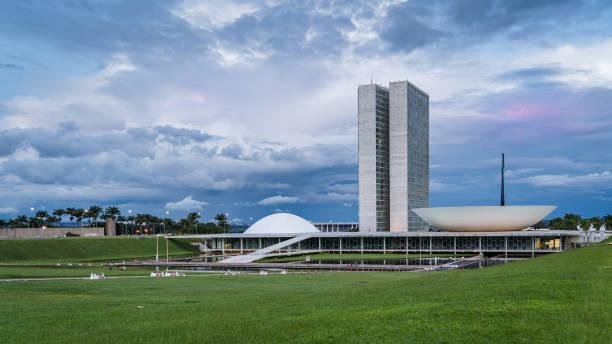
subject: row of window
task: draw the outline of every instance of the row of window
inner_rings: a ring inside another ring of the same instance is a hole
[[[311,249],[336,250],[341,248],[345,250],[404,250],[447,251],[477,251],[481,249],[487,251],[528,251],[533,249],[542,250],[558,250],[563,248],[564,242],[558,238],[534,239],[531,237],[422,237],[356,237],[351,238],[312,238],[302,241],[299,245],[301,249]],[[255,250],[276,244],[290,238],[242,238],[242,250]],[[209,249],[241,250],[241,238],[217,238],[206,240],[206,244]],[[377,220],[378,229],[387,228],[388,224],[388,219],[382,217]],[[298,243],[293,245],[297,249]],[[321,243],[319,248],[319,239]]]

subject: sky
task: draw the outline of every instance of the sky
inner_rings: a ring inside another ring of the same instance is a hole
[[[407,79],[430,94],[430,206],[496,205],[499,201],[501,151],[506,154],[506,204],[556,204],[555,217],[571,211],[588,217],[612,212],[612,4],[608,1],[523,0],[405,1],[141,1],[23,1],[0,1],[0,218],[69,206],[116,205],[122,210],[181,218],[188,211],[201,211],[203,221],[226,212],[234,223],[250,223],[270,213],[288,211],[314,221],[357,221],[357,85]]]

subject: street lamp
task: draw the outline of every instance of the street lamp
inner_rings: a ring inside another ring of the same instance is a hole
[[[225,213],[226,218],[226,222],[225,227],[224,229],[227,234],[228,229],[227,231],[227,227],[229,226],[229,213]]]
[[[156,237],[156,263],[159,263],[159,234],[157,234]]]
[[[198,233],[198,227],[199,221],[200,220],[196,219],[196,236]],[[200,211],[199,213],[198,211],[197,213],[200,218],[201,215]]]
[[[165,217],[162,222],[162,223],[164,227],[164,234],[167,234],[166,229],[166,223],[165,219],[166,221]],[[167,209],[165,212],[166,218],[170,218],[169,217],[170,212]]]
[[[132,211],[131,209],[128,209],[128,215],[129,213],[128,217],[131,217]],[[133,232],[133,226],[132,228],[132,234]],[[127,221],[130,222],[132,221]]]

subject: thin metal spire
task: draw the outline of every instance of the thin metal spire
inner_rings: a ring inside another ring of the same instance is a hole
[[[502,151],[502,158],[501,177],[501,197],[500,204],[501,206],[505,206],[505,183],[504,179],[505,159],[504,154]]]

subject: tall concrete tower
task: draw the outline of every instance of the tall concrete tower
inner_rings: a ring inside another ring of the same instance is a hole
[[[418,215],[411,211],[412,208],[429,207],[429,95],[408,81],[391,82],[389,87],[390,111],[389,123],[390,133],[389,147],[390,157],[390,231],[395,232],[427,230],[428,226]]]
[[[407,81],[391,82],[389,88],[373,84],[359,86],[358,91],[359,211],[360,232],[392,231],[399,232],[425,230],[428,225],[409,209],[428,206],[429,178],[429,99],[426,93]]]
[[[359,161],[359,220],[361,232],[389,231],[389,89],[378,85],[371,84],[359,86],[358,91],[358,139]]]

